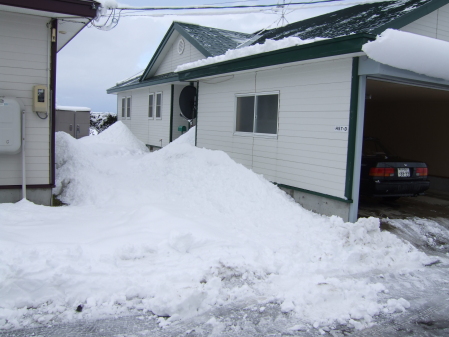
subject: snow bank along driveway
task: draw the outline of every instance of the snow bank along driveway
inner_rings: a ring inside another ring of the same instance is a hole
[[[379,293],[388,291],[383,284],[368,282],[373,274],[397,272],[405,275],[435,261],[387,232],[380,232],[378,220],[373,218],[359,220],[356,224],[344,223],[340,218],[320,216],[305,210],[267,180],[233,161],[223,152],[192,147],[193,130],[160,151],[149,153],[144,145],[133,136],[123,123],[118,122],[100,135],[76,140],[64,133],[57,133],[57,186],[54,191],[68,207],[43,207],[26,201],[0,205],[0,325],[4,329],[75,320],[79,318],[93,318],[144,311],[160,316],[161,325],[203,313],[215,306],[278,303],[282,311],[317,329],[339,323],[362,328],[372,324],[373,316],[381,312],[403,311],[411,304],[400,298],[380,299]]]

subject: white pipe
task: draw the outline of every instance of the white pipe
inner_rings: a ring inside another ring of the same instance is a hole
[[[26,200],[26,176],[25,147],[25,110],[22,110],[22,198]]]

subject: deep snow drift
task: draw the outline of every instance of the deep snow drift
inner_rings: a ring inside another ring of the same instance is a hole
[[[231,304],[240,305],[278,303],[283,311],[314,327],[325,327],[337,322],[361,328],[368,325],[377,313],[406,310],[410,303],[402,299],[391,298],[386,302],[379,300],[378,293],[388,291],[383,284],[369,282],[369,277],[376,274],[416,270],[435,260],[386,232],[380,232],[377,218],[361,219],[356,224],[344,223],[340,218],[320,216],[305,210],[267,180],[233,161],[223,152],[192,147],[194,129],[158,152],[149,153],[144,145],[133,136],[123,123],[118,122],[99,135],[76,140],[64,133],[57,133],[57,186],[55,191],[67,206],[59,207],[38,206],[26,201],[0,206],[0,327],[6,328],[55,323],[82,318],[96,318],[111,314],[124,314],[140,310],[171,318],[160,318],[161,325],[203,313],[215,306]],[[82,312],[75,311],[81,304]]]

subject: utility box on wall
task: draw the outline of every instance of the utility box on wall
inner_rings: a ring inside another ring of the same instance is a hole
[[[56,131],[63,131],[69,134],[76,139],[84,137],[89,135],[90,123],[90,108],[80,107],[58,106],[56,108]]]
[[[0,155],[11,154],[16,154],[20,152],[21,148],[21,138],[22,133],[21,122],[21,108],[19,102],[15,99],[11,97],[0,97]]]

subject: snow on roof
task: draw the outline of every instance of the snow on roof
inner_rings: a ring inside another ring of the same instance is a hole
[[[91,109],[92,108],[85,107],[67,106],[56,105],[56,110],[65,111],[89,111],[90,113]]]
[[[392,29],[388,29],[377,37],[375,41],[369,42],[362,46],[362,50],[366,53],[368,57],[380,63],[401,69],[412,71],[416,73],[436,78],[440,78],[449,81],[449,42],[397,30]]]
[[[271,39],[278,40],[288,36],[295,36],[304,39],[309,39],[319,37],[332,38],[360,33],[370,33],[377,34],[388,28],[389,25],[413,11],[418,10],[422,7],[432,2],[432,0],[401,0],[397,1],[387,1],[366,3],[360,4],[293,23],[265,31],[255,43],[262,43],[267,39]]]
[[[216,56],[221,55],[227,51],[227,50],[234,49],[239,45],[250,38],[252,34],[238,32],[220,29],[182,22],[175,22],[175,26],[182,29],[187,34],[197,43],[203,48],[212,56]]]
[[[262,44],[258,44],[237,49],[229,50],[223,55],[212,57],[180,65],[175,69],[175,73],[189,69],[203,66],[240,58],[248,56],[272,51],[315,42],[326,39],[322,38],[315,38],[307,40],[303,40],[297,37],[288,37],[283,39],[275,41],[276,40],[267,40]]]

